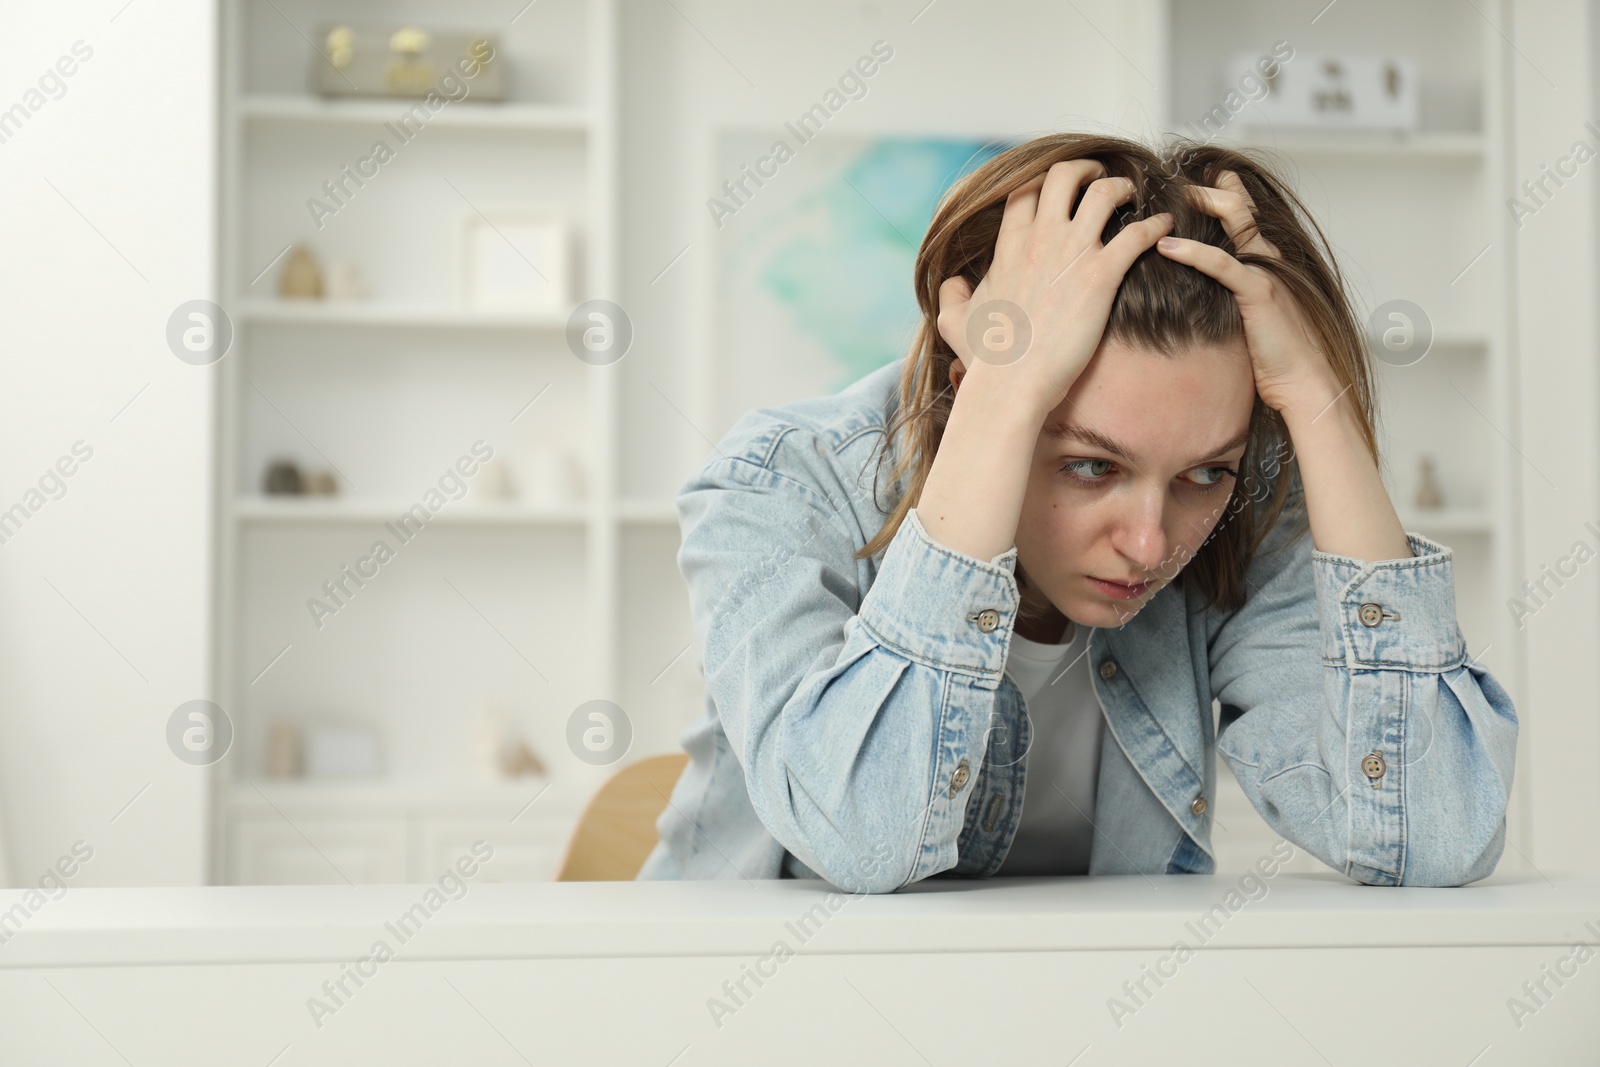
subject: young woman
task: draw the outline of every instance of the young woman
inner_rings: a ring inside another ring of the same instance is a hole
[[[706,714],[682,738],[691,759],[657,825],[661,837],[640,878],[820,877],[851,892],[887,892],[939,874],[1211,873],[1210,816],[1219,752],[1272,829],[1348,877],[1367,884],[1460,885],[1489,875],[1502,853],[1518,721],[1507,692],[1468,655],[1456,619],[1450,549],[1403,529],[1379,476],[1369,357],[1328,243],[1294,194],[1259,161],[1216,147],[1181,142],[1158,151],[1123,139],[1065,134],[1042,137],[999,154],[946,193],[919,252],[915,282],[923,320],[911,354],[834,395],[748,412],[677,495],[684,537],[678,561],[688,583],[708,694]],[[880,505],[879,474],[888,463],[892,487]]]

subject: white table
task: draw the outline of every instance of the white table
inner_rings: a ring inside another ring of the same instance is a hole
[[[1573,956],[1572,945],[1600,943],[1600,881],[1572,878],[1498,880],[1460,889],[1394,889],[1357,886],[1329,872],[1244,883],[1237,877],[937,880],[889,896],[830,896],[811,882],[476,884],[429,914],[424,886],[73,889],[34,912],[0,948],[0,1064],[37,1064],[602,1064],[1081,1064],[1592,1064],[1600,1062],[1600,960]],[[24,898],[21,890],[0,891],[0,916]],[[1542,980],[1550,995],[1531,999],[1522,984]],[[387,961],[369,957],[379,941],[394,953]],[[1183,960],[1170,952],[1181,939],[1195,952]],[[394,921],[421,901],[412,927]],[[363,956],[361,985],[347,976]],[[1529,1009],[1513,1020],[1512,997]],[[324,989],[344,976],[344,994]]]

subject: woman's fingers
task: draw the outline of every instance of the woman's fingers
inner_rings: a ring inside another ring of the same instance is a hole
[[[1224,170],[1219,173],[1217,187],[1240,197],[1248,209],[1253,212],[1256,206],[1246,187],[1236,172],[1229,170]]]
[[[1041,175],[1012,190],[1007,197],[996,242],[994,259],[1004,263],[1024,249],[1037,212],[1041,188],[1045,178]]]
[[[1258,299],[1270,284],[1261,274],[1247,267],[1221,248],[1207,243],[1184,238],[1168,238],[1157,242],[1158,251],[1170,259],[1193,267],[1222,283],[1237,296],[1249,300]]]
[[[1107,265],[1109,275],[1113,276],[1118,284],[1139,255],[1145,252],[1170,230],[1173,223],[1173,216],[1168,213],[1162,213],[1127,225],[1105,245],[1102,255]]]
[[[1080,188],[1105,177],[1107,172],[1102,161],[1095,159],[1080,159],[1053,163],[1045,175],[1038,203],[1038,216],[1059,230],[1064,229],[1071,216],[1071,209]]]
[[[1112,208],[1133,195],[1134,186],[1130,180],[1107,178],[1105,164],[1096,158],[1059,161],[1009,194],[996,241],[995,263],[1022,264],[1030,259],[1030,245],[1045,261],[1063,249],[1071,260],[1096,243]],[[1084,185],[1088,187],[1074,217],[1069,218],[1069,211]],[[1092,235],[1085,239],[1071,236],[1092,227]],[[1077,225],[1079,217],[1085,220],[1082,231]]]
[[[1259,233],[1254,216],[1254,202],[1237,174],[1231,171],[1223,171],[1218,179],[1218,187],[1190,186],[1186,190],[1194,202],[1205,212],[1219,218],[1237,249],[1242,252],[1278,256],[1278,250]]]
[[[1119,177],[1108,177],[1091,182],[1072,220],[1072,225],[1078,231],[1069,250],[1074,256],[1084,248],[1097,244],[1114,209],[1132,199],[1136,191],[1135,183],[1131,179]]]

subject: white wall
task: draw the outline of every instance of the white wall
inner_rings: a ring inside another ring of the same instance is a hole
[[[195,883],[202,879],[206,772],[176,760],[164,741],[167,717],[183,701],[207,697],[213,369],[182,364],[166,346],[166,320],[179,303],[211,294],[214,232],[214,17],[211,3],[191,0],[112,0],[56,5],[6,0],[0,4],[0,111],[16,103],[80,41],[93,53],[46,95],[0,148],[0,283],[4,312],[0,414],[0,510],[17,502],[80,439],[93,455],[65,481],[66,494],[44,503],[0,549],[0,825],[7,836],[9,884],[30,885],[80,838],[94,851],[71,885]]]
[[[705,204],[732,175],[712,172],[712,131],[731,125],[785,137],[781,123],[813,106],[879,38],[893,48],[893,57],[867,80],[867,95],[847,103],[819,134],[917,131],[963,135],[1026,134],[1098,126],[1153,135],[1163,127],[1168,96],[1164,5],[1158,0],[1084,0],[1070,4],[868,3],[828,0],[798,5],[754,5],[733,0],[678,0],[673,4],[629,0],[622,5],[622,275],[624,299],[642,343],[628,357],[623,409],[636,445],[622,457],[621,485],[648,496],[670,493],[693,471],[731,421],[726,412],[700,405],[691,368],[713,342],[711,308],[700,303],[712,284],[718,234]],[[1006,16],[1027,24],[1003,25]]]
[[[1531,579],[1569,553],[1578,539],[1595,544],[1584,523],[1600,523],[1600,439],[1595,430],[1600,391],[1600,333],[1595,319],[1600,267],[1597,253],[1600,161],[1591,161],[1544,202],[1513,234],[1518,283],[1517,327],[1523,454],[1555,483],[1531,474],[1524,477],[1524,571]],[[1600,626],[1600,571],[1592,561],[1527,622],[1528,700],[1522,710],[1522,773],[1533,776],[1532,818],[1533,862],[1543,871],[1600,871]],[[1600,100],[1594,64],[1600,49],[1594,0],[1528,0],[1515,5],[1515,24],[1506,30],[1520,54],[1511,67],[1515,112],[1514,185],[1541,176],[1541,165],[1554,166],[1581,139],[1594,148],[1599,140],[1584,124],[1600,125]]]

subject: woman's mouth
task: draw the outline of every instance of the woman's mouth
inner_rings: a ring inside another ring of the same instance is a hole
[[[1154,585],[1154,581],[1148,581],[1132,584],[1109,581],[1093,577],[1088,577],[1088,581],[1098,590],[1107,597],[1118,600],[1128,600],[1137,599],[1145,595]]]

